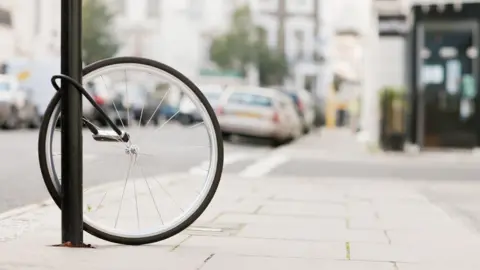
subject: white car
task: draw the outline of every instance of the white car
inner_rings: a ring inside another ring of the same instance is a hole
[[[26,125],[30,128],[38,128],[41,122],[41,118],[37,107],[32,98],[32,91],[21,87],[18,80],[15,76],[1,74],[0,77],[0,126],[5,129],[16,129],[23,125]]]
[[[274,146],[280,145],[289,140],[298,138],[302,133],[302,123],[295,109],[295,105],[288,96],[276,90],[268,88],[242,86],[228,87],[217,105],[216,112],[223,135],[227,140],[230,135],[239,135],[244,136],[270,139]]]
[[[275,88],[283,92],[290,97],[295,104],[297,112],[302,120],[303,128],[303,132],[307,133],[315,127],[316,114],[316,110],[313,95],[308,91],[304,89],[288,89],[281,87]]]
[[[177,116],[179,122],[186,125],[202,121],[202,116],[198,113],[197,108],[188,96],[184,96],[181,100],[179,104],[179,112]],[[222,95],[224,92],[224,88],[219,85],[200,85],[199,88],[205,96],[212,107],[215,108]]]
[[[199,85],[199,88],[205,96],[212,107],[216,106],[225,90],[225,86],[219,85],[215,85],[211,84],[213,85]]]

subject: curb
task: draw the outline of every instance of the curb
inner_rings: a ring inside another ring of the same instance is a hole
[[[39,209],[48,207],[54,205],[54,203],[52,199],[51,198],[35,204],[32,204],[21,207],[12,209],[2,213],[0,213],[0,221],[6,220],[12,218],[19,216],[23,214],[38,210]]]
[[[10,219],[41,209],[53,206],[57,207],[56,206],[53,200],[50,198],[37,203],[31,204],[13,209],[0,213],[0,222]],[[120,184],[124,182],[124,180],[110,182],[89,188],[85,192],[89,194],[95,194],[104,192],[107,190],[122,188]],[[172,181],[176,178],[189,175],[188,173],[174,173],[170,174],[157,176],[152,176],[158,179],[168,179]],[[140,180],[138,179],[129,179],[129,181],[136,180]],[[143,181],[143,178],[139,179]]]
[[[256,178],[261,177],[266,175],[277,167],[289,161],[290,159],[288,155],[289,148],[294,148],[298,144],[300,144],[304,141],[308,140],[312,137],[317,136],[320,132],[320,128],[316,128],[318,129],[313,130],[308,134],[301,137],[287,144],[281,146],[274,149],[268,154],[266,156],[262,156],[253,163],[248,166],[238,173],[238,177],[249,178]]]

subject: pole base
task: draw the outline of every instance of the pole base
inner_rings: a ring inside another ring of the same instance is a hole
[[[61,244],[53,245],[53,247],[60,247],[77,248],[96,248],[90,244],[85,244],[83,243],[78,245],[74,245],[69,241],[66,242]]]

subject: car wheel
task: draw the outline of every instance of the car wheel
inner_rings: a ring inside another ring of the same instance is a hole
[[[306,124],[303,128],[303,134],[307,134],[311,131],[311,127],[307,125]]]
[[[13,107],[7,119],[3,125],[3,128],[6,129],[16,129],[18,128],[20,123],[19,114],[17,109]]]
[[[274,147],[275,148],[280,146],[284,144],[285,140],[283,140],[276,138],[271,138],[270,141],[270,146]]]
[[[222,137],[224,141],[230,141],[232,137],[232,133],[226,132],[222,132]]]
[[[157,127],[158,126],[162,123],[166,121],[168,119],[166,119],[160,115],[158,115],[158,116],[153,119],[152,118],[153,124],[153,125]]]
[[[127,119],[118,119],[116,125],[120,127],[128,127],[130,124],[131,120]]]
[[[28,128],[33,129],[38,129],[40,127],[42,120],[40,116],[41,115],[35,114],[28,125]]]
[[[182,115],[179,120],[181,124],[185,125],[189,125],[193,123],[193,118],[189,115]]]

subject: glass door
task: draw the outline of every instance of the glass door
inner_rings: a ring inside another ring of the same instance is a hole
[[[477,23],[452,22],[448,24],[437,23],[424,24],[419,30],[421,44],[419,54],[419,86],[420,93],[419,100],[418,131],[422,134],[418,134],[422,147],[475,147],[476,143],[475,124],[475,117],[476,113],[475,100],[477,93],[476,85],[478,68],[475,60],[477,56]]]

